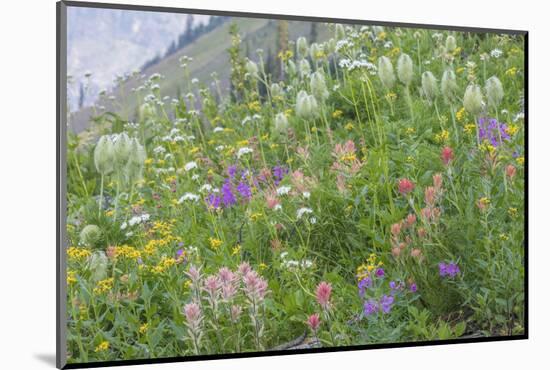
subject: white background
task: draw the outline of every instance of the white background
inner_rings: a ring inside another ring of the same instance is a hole
[[[4,369],[30,369],[53,368],[55,349],[55,103],[55,0],[12,0],[2,2],[0,26],[1,43],[0,168],[0,367]],[[322,2],[318,0],[278,0],[274,1],[230,0],[125,0],[134,4],[153,5],[344,18],[500,28],[525,29],[530,31],[529,65],[530,97],[529,173],[530,321],[530,340],[521,341],[365,351],[159,365],[155,369],[247,369],[314,368],[321,369],[344,368],[470,369],[489,368],[493,369],[548,368],[549,361],[549,245],[545,243],[548,226],[550,179],[548,171],[550,84],[550,38],[547,14],[543,1],[501,1],[459,0],[450,2],[411,0],[372,1],[344,0]],[[131,367],[137,370],[152,365]]]

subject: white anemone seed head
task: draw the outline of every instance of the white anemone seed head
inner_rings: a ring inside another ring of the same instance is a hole
[[[428,71],[427,71],[422,74],[422,89],[424,94],[428,100],[433,101],[437,95],[438,93],[438,88],[437,81],[435,77],[432,72]]]
[[[399,58],[397,64],[397,74],[399,79],[404,85],[409,86],[412,81],[413,75],[413,64],[412,60],[408,54],[402,53]]]
[[[451,35],[448,35],[446,39],[445,48],[448,53],[453,52],[457,47],[457,45],[455,37]]]
[[[504,96],[504,93],[501,81],[496,76],[492,76],[486,81],[485,88],[487,96],[487,101],[489,106],[496,109],[500,104]]]
[[[442,76],[441,83],[441,91],[444,97],[449,101],[455,100],[456,93],[457,87],[456,78],[455,74],[452,69],[448,68],[450,69],[445,70]]]
[[[286,133],[289,125],[289,123],[285,113],[281,112],[282,113],[278,113],[275,117],[274,124],[274,128],[275,132],[281,134]]]
[[[312,93],[316,99],[322,102],[329,97],[329,92],[327,88],[324,74],[320,71],[317,71],[310,75],[310,89]]]
[[[296,44],[296,50],[298,57],[302,59],[306,57],[309,50],[308,43],[306,38],[302,36],[297,39]]]
[[[114,153],[113,143],[108,135],[103,135],[99,140],[95,148],[94,153],[94,163],[97,171],[102,175],[107,175],[111,173],[114,169],[113,165]]]
[[[381,81],[384,86],[389,90],[392,88],[395,82],[395,76],[392,63],[390,59],[385,56],[383,56],[378,59],[378,74]]]
[[[483,97],[480,86],[476,84],[470,84],[466,89],[464,94],[463,103],[464,107],[467,111],[475,116],[479,115],[483,108]]]

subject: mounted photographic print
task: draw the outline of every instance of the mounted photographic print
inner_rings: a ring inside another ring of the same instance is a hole
[[[165,362],[518,339],[527,339],[527,230],[526,226],[527,132],[527,32],[425,25],[91,3],[59,2],[58,9],[58,368]]]

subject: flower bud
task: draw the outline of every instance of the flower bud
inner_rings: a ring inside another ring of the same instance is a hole
[[[453,52],[457,47],[456,40],[454,36],[450,35],[448,37],[447,35],[445,46],[446,51],[449,53]]]
[[[101,237],[101,229],[96,225],[86,225],[82,230],[80,234],[80,239],[82,244],[89,247],[94,246],[100,241]]]
[[[329,94],[326,84],[324,75],[321,71],[317,71],[310,76],[310,89],[313,95],[318,100],[322,102],[327,98],[328,98]]]
[[[456,88],[457,90],[456,78],[454,73],[452,69],[448,69],[444,71],[441,82],[441,90],[444,97],[449,101],[453,100],[455,96]]]
[[[500,80],[496,76],[492,76],[486,81],[485,88],[487,96],[488,105],[493,108],[497,109],[501,102],[504,95],[502,84]]]
[[[389,90],[393,87],[395,81],[395,77],[391,60],[385,56],[381,56],[378,61],[378,74],[381,81],[384,86]]]
[[[470,84],[466,89],[463,100],[463,104],[465,109],[470,113],[476,116],[480,114],[482,110],[483,106],[483,98],[481,90],[479,86],[474,84]]]
[[[397,64],[397,72],[399,80],[406,86],[410,85],[413,77],[413,64],[412,60],[408,54],[402,53],[399,58]]]
[[[248,74],[253,77],[258,77],[258,68],[257,64],[250,60],[248,60],[245,66],[245,68]]]
[[[296,42],[296,50],[298,57],[302,59],[306,57],[308,52],[308,45],[307,41],[305,37],[299,37]]]
[[[101,175],[107,175],[113,171],[113,159],[114,155],[113,144],[109,137],[107,135],[103,135],[99,140],[95,148],[94,153],[94,161],[96,169]]]
[[[288,120],[285,114],[281,112],[282,113],[278,113],[275,117],[275,121],[274,128],[277,133],[286,133],[287,130],[289,125]]]
[[[422,89],[424,94],[428,100],[433,101],[437,95],[438,91],[437,82],[434,76],[430,71],[427,71],[422,74]]]
[[[345,30],[344,25],[340,24],[336,24],[335,29],[335,36],[337,40],[341,40],[345,38]]]

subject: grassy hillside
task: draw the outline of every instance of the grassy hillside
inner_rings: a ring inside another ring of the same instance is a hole
[[[141,72],[147,77],[157,72],[166,77],[159,82],[161,96],[176,97],[180,91],[185,91],[183,84],[183,70],[180,66],[179,59],[183,56],[193,57],[193,61],[189,63],[189,74],[207,85],[212,81],[211,74],[216,71],[222,84],[223,93],[228,92],[230,71],[229,58],[227,51],[230,45],[229,29],[232,23],[237,23],[239,31],[251,59],[257,59],[256,50],[261,48],[267,53],[269,49],[275,56],[278,52],[276,44],[277,36],[277,21],[265,19],[241,18],[235,18],[208,33],[200,37],[191,44]],[[102,99],[98,105],[104,106],[107,111],[115,112],[123,117],[123,119],[134,120],[137,109],[137,94],[131,91],[141,85],[141,80],[131,79],[122,84],[109,95],[110,99],[106,97]],[[70,127],[74,133],[79,133],[91,127],[91,117],[99,113],[88,107],[72,114],[70,121]],[[309,36],[311,28],[311,22],[289,22],[289,40],[294,40],[300,36]],[[324,25],[319,23],[318,32],[318,40],[325,40],[328,35],[328,28]]]

